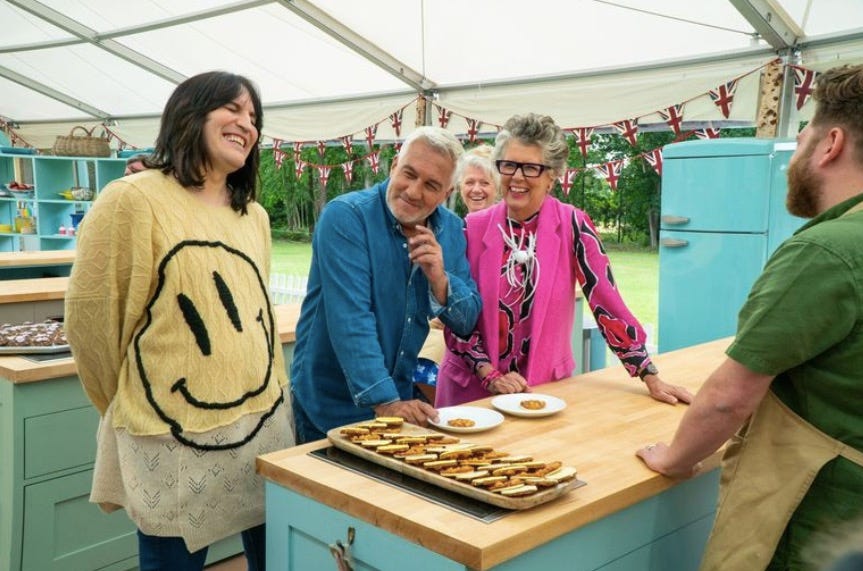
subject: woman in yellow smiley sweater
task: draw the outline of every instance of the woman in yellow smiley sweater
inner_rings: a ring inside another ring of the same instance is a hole
[[[193,77],[179,86],[168,102],[150,169],[116,181],[104,189],[81,225],[77,254],[66,299],[66,330],[84,388],[102,417],[91,499],[107,510],[123,507],[139,529],[140,569],[202,569],[209,543],[242,531],[250,570],[263,565],[263,483],[255,472],[255,456],[292,445],[289,409],[285,402],[286,373],[268,290],[270,243],[268,215],[253,199],[258,162],[258,136],[261,125],[260,101],[253,85],[240,76],[215,72]],[[159,560],[166,547],[181,552]]]

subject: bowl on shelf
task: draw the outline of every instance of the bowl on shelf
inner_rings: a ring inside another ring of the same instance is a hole
[[[15,187],[10,186],[8,183],[2,185],[1,189],[10,195],[18,199],[34,199],[35,194],[33,185],[17,183]]]
[[[68,200],[79,201],[87,201],[92,200],[94,193],[91,189],[84,187],[73,187],[59,193],[58,194]]]

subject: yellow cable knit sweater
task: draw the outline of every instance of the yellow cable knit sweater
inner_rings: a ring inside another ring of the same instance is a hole
[[[280,401],[287,377],[268,293],[270,238],[266,212],[255,202],[244,217],[229,208],[205,205],[168,176],[151,169],[114,182],[104,189],[81,224],[75,261],[66,298],[65,326],[81,380],[90,399],[102,415],[113,401],[113,425],[137,436],[172,433],[179,441],[197,448],[194,434],[229,425],[247,414],[272,412]],[[220,443],[219,450],[239,446],[253,437],[260,425],[234,442]]]

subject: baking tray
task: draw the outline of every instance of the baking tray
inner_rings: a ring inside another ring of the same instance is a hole
[[[66,344],[64,345],[40,346],[0,346],[0,355],[21,354],[49,354],[66,352],[70,351],[70,346]]]
[[[459,494],[500,507],[515,510],[527,509],[553,500],[572,490],[587,484],[577,478],[537,492],[529,496],[515,497],[508,497],[442,476],[435,472],[405,462],[390,456],[377,453],[347,439],[340,434],[342,427],[338,427],[327,432],[327,438],[335,447],[375,463],[425,482],[430,483]],[[405,422],[400,431],[405,435],[438,434],[442,433],[424,428]],[[507,451],[513,454],[528,454],[528,451]],[[345,426],[353,426],[366,423],[361,422]],[[461,443],[468,443],[468,440],[460,439]]]

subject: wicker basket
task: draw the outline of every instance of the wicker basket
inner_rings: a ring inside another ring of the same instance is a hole
[[[94,127],[91,131],[82,126],[76,126],[70,132],[69,136],[57,136],[53,149],[53,154],[57,156],[98,157],[106,157],[110,156],[111,152],[107,136],[93,136]],[[82,133],[75,133],[80,130]]]

